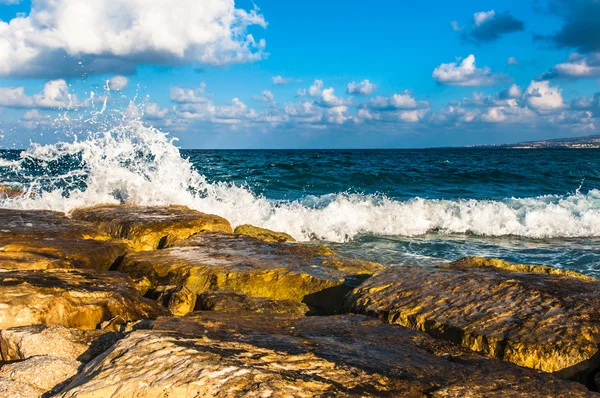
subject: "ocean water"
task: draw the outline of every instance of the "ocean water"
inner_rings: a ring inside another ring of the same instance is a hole
[[[498,257],[509,261],[553,265],[600,277],[600,150],[539,149],[534,150],[469,148],[408,150],[179,150],[173,138],[153,128],[144,127],[139,121],[129,120],[108,128],[91,130],[54,145],[33,145],[25,150],[0,151],[0,183],[24,188],[27,194],[17,199],[0,199],[0,207],[31,209],[50,209],[67,212],[77,207],[103,203],[131,203],[145,205],[181,204],[226,217],[234,226],[247,223],[289,233],[300,241],[325,242],[346,255],[372,260],[391,266],[402,264],[437,264],[471,255]]]

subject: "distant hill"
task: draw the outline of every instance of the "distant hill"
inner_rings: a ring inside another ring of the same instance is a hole
[[[538,141],[533,141],[510,144],[486,145],[486,147],[515,148],[529,149],[530,148],[575,148],[573,149],[582,148],[600,148],[600,135],[590,135],[590,136],[566,138],[562,138]]]

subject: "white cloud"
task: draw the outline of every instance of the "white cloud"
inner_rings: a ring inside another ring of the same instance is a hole
[[[323,85],[323,81],[321,80],[315,80],[308,90],[308,95],[312,96],[313,97],[318,97],[322,95]]]
[[[107,81],[107,84],[108,88],[112,91],[120,91],[124,89],[127,85],[129,81],[129,79],[128,78],[123,76],[118,75],[111,78]]]
[[[348,94],[365,95],[371,95],[376,89],[376,85],[372,84],[369,80],[366,79],[358,83],[353,81],[347,85],[347,90]]]
[[[499,74],[493,74],[488,67],[480,68],[476,67],[475,55],[471,54],[460,62],[460,64],[455,62],[441,65],[434,69],[432,76],[439,84],[458,86],[478,86],[495,85],[507,80],[506,76]]]
[[[494,10],[489,10],[491,11],[483,12],[478,12],[474,14],[474,21],[476,26],[480,26],[486,22],[494,18],[496,14]]]
[[[180,65],[197,63],[216,65],[255,61],[264,57],[265,42],[247,34],[247,27],[251,25],[266,27],[266,22],[257,9],[250,11],[235,8],[233,0],[178,0],[176,4],[162,0],[32,0],[31,10],[28,16],[20,15],[7,22],[0,21],[0,76],[47,76],[61,74],[69,74],[116,72],[131,72],[140,64]]]
[[[272,77],[272,83],[275,85],[286,85],[290,84],[293,80],[294,79],[282,77],[283,76],[280,75]]]
[[[527,104],[530,108],[540,112],[549,112],[558,110],[565,107],[564,101],[559,88],[550,86],[548,81],[532,81],[526,90],[523,96]]]
[[[172,87],[170,90],[170,98],[172,102],[184,104],[195,103],[205,103],[209,101],[205,96],[206,83],[202,82],[199,88],[194,89],[190,89],[178,87]]]
[[[37,109],[33,109],[24,113],[21,119],[21,125],[28,129],[35,129],[39,127],[46,127],[51,125],[53,120],[49,115],[43,114]]]
[[[412,97],[410,93],[406,92],[401,94],[394,94],[390,97],[379,96],[371,99],[363,104],[364,107],[379,110],[391,110],[408,109],[425,108],[430,105],[426,102],[418,102]]]
[[[462,31],[464,27],[459,25],[458,21],[454,20],[453,20],[451,21],[450,22],[451,28],[456,32]]]
[[[507,64],[510,65],[519,65],[519,64],[518,60],[514,57],[509,57],[507,60]]]
[[[502,91],[498,94],[499,98],[504,100],[509,99],[514,99],[518,98],[522,95],[522,91],[520,87],[518,85],[514,84],[513,85],[507,89]]]
[[[545,73],[541,78],[543,80],[558,78],[594,78],[600,76],[600,52],[594,52],[589,54],[583,55],[575,53],[569,56],[566,62],[558,64],[552,68],[549,72]]]
[[[51,109],[76,108],[82,105],[79,101],[76,95],[70,93],[69,88],[65,80],[59,79],[50,81],[45,84],[41,93],[30,96],[26,95],[23,87],[11,88],[0,88],[0,106],[12,108],[32,108]]]
[[[274,100],[274,96],[271,91],[267,90],[263,90],[260,96],[256,96],[252,98],[257,101],[266,103],[273,102]]]
[[[169,112],[167,108],[162,108],[156,103],[149,103],[145,105],[144,114],[144,118],[151,120],[156,120],[163,119],[167,116]]]

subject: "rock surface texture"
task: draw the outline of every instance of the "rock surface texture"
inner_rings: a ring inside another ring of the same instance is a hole
[[[235,228],[234,233],[248,236],[267,242],[297,242],[291,235],[281,232],[277,232],[262,228],[257,227],[247,224],[241,225]]]
[[[77,209],[70,214],[73,219],[89,222],[95,224],[102,230],[114,238],[126,239],[130,242],[134,250],[150,250],[167,247],[180,240],[185,239],[197,233],[212,232],[232,233],[232,229],[228,221],[221,217],[203,213],[190,209],[184,206],[150,207],[127,205],[101,205],[93,207]]]
[[[41,269],[64,268],[108,269],[127,251],[127,245],[121,242],[109,242],[110,237],[98,230],[95,226],[69,219],[61,213],[49,211],[28,211],[0,209],[0,268],[7,269]]]
[[[598,347],[600,340],[600,282],[571,272],[551,271],[546,267],[516,265],[494,260],[471,258],[439,267],[395,267],[379,273],[351,293],[347,298],[347,308],[356,313],[378,316],[386,321],[426,332],[435,337],[454,342],[471,349],[522,366],[555,373],[561,377],[587,382],[598,370],[600,362]]]
[[[64,270],[47,270],[43,271],[8,271],[0,273],[0,329],[39,324],[60,325],[71,328],[94,329],[102,322],[117,316],[130,320],[136,320],[155,317],[164,312],[155,302],[141,297],[126,276],[114,273],[96,271]]]
[[[202,234],[177,243],[173,247],[161,250],[131,253],[126,255],[118,270],[131,276],[139,286],[145,286],[151,290],[172,288],[175,292],[184,289],[196,294],[217,290],[235,291],[255,297],[299,301],[323,311],[335,312],[341,308],[344,295],[362,280],[381,267],[372,263],[345,259],[338,256],[326,247],[279,243],[267,243],[242,235]]]
[[[595,396],[581,385],[556,379],[549,375],[521,368],[496,360],[489,360],[450,343],[436,340],[422,333],[399,326],[385,324],[368,317],[352,315],[328,317],[295,317],[253,313],[203,312],[186,317],[166,317],[158,319],[152,331],[135,331],[92,362],[63,390],[62,397],[268,397],[391,396],[414,397],[580,397]]]

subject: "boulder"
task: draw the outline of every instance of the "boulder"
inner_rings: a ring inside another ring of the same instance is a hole
[[[158,249],[170,246],[175,242],[189,237],[197,233],[212,232],[232,233],[232,229],[228,221],[219,216],[202,213],[183,206],[151,207],[128,205],[100,205],[92,207],[77,209],[70,214],[73,219],[92,223],[114,238],[125,239],[129,241],[134,250],[149,250]]]
[[[151,297],[153,291],[160,291],[162,296],[165,290],[185,288],[194,294],[217,290],[234,291],[256,297],[303,302],[321,311],[332,312],[340,310],[345,294],[380,267],[373,263],[344,259],[326,247],[297,244],[269,243],[241,235],[211,234],[202,234],[177,243],[171,248],[161,250],[131,253],[125,256],[118,269],[132,277],[139,286],[146,286]]]
[[[61,213],[48,211],[28,211],[0,209],[0,268],[7,269],[40,269],[63,268],[108,269],[127,251],[127,245],[122,242],[109,242],[110,237],[91,225],[69,219]]]
[[[94,329],[102,322],[118,315],[129,321],[156,317],[165,312],[154,301],[142,298],[131,283],[129,278],[121,274],[97,271],[67,270],[46,270],[42,271],[7,271],[0,273],[0,329],[39,324],[60,325],[70,328]]]
[[[51,356],[34,356],[22,361],[4,365],[0,370],[0,378],[8,379],[27,384],[45,392],[60,388],[63,384],[76,375],[81,364],[80,362]]]
[[[43,395],[45,391],[37,388],[26,383],[5,378],[0,378],[0,397],[21,398],[39,398]]]
[[[424,331],[435,337],[451,341],[478,352],[523,366],[553,373],[564,378],[571,378],[587,383],[600,366],[599,349],[600,337],[600,281],[570,272],[534,266],[513,265],[496,260],[464,259],[445,266],[433,267],[394,267],[379,273],[352,292],[347,298],[347,308],[353,312],[377,316],[388,322]]]
[[[27,359],[34,356],[48,355],[69,360],[75,360],[85,363],[106,350],[123,336],[117,333],[101,330],[89,330],[69,329],[62,326],[48,326],[39,324],[6,329],[0,331],[0,349],[3,361],[7,362]]]
[[[197,303],[195,309],[199,311],[209,311],[233,313],[267,313],[279,315],[284,315],[300,317],[310,312],[309,308],[306,304],[290,300],[275,300],[259,298],[253,298],[243,294],[235,292],[219,291],[215,292],[208,292],[200,294],[197,298]]]
[[[363,397],[388,396],[417,397],[588,397],[596,396],[579,384],[560,380],[548,375],[525,369],[497,360],[489,360],[450,343],[436,340],[422,333],[399,326],[384,324],[375,319],[362,316],[304,317],[277,316],[272,314],[208,312],[184,317],[160,317],[155,324],[153,331],[135,331],[93,361],[63,390],[61,397],[176,397],[236,397],[240,396],[263,397],[312,397],[316,396]]]
[[[234,233],[248,236],[267,242],[297,242],[291,235],[281,232],[277,232],[262,228],[253,226],[248,224],[244,224],[246,225],[241,225],[235,228]]]

